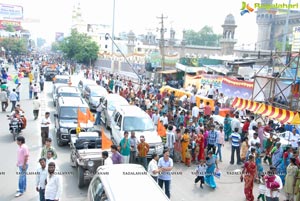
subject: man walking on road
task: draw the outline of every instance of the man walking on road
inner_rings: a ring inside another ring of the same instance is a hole
[[[130,140],[128,138],[128,131],[125,131],[124,133],[124,137],[120,142],[120,152],[123,157],[123,163],[127,164],[129,163],[130,151]]]
[[[45,188],[48,172],[47,168],[46,167],[46,159],[44,158],[40,158],[39,161],[41,167],[37,169],[37,173],[38,173],[36,177],[36,191],[39,192],[40,201],[45,201]]]
[[[51,138],[47,138],[46,140],[45,138],[45,146],[42,148],[41,155],[42,158],[47,158],[47,153],[48,151],[52,151],[53,155],[53,157],[54,161],[57,157],[57,154],[55,148],[52,146],[51,145],[52,139]]]
[[[61,199],[62,189],[62,180],[60,175],[56,174],[55,173],[55,164],[54,162],[50,162],[48,165],[48,170],[47,183],[45,189],[45,197],[46,201],[58,201]]]
[[[41,104],[38,98],[38,97],[37,95],[33,101],[33,110],[34,120],[36,120],[37,119],[39,115],[39,111]]]
[[[145,140],[144,136],[141,135],[140,138],[140,142],[137,147],[138,151],[139,162],[145,169],[146,171],[147,169],[147,155],[149,151],[149,144],[145,142]]]
[[[19,169],[19,185],[18,191],[15,195],[15,197],[19,197],[23,195],[23,194],[26,190],[26,177],[28,166],[29,150],[26,144],[25,143],[25,138],[22,136],[18,136],[17,139],[18,148],[17,157],[17,165]]]
[[[170,198],[170,192],[171,176],[171,172],[173,168],[173,161],[169,156],[169,150],[164,150],[163,153],[163,157],[160,158],[158,162],[158,168],[161,170],[159,175],[158,178],[158,182],[160,187],[163,188],[163,185],[166,185],[164,186],[165,190],[165,194]]]
[[[0,93],[0,97],[2,112],[6,112],[6,110],[8,106],[8,95],[5,89],[2,89]]]
[[[138,142],[134,131],[132,131],[131,134],[131,136],[129,140],[130,140],[130,156],[129,163],[133,163],[132,164],[136,163],[137,150],[137,146]]]
[[[240,155],[240,145],[241,137],[239,133],[238,134],[239,128],[235,127],[234,130],[234,131],[229,137],[231,138],[232,142],[232,144],[231,159],[230,164],[233,165],[234,163],[234,154],[236,151],[237,159],[237,165],[240,165],[241,164]]]
[[[13,112],[15,108],[16,104],[16,103],[18,100],[18,96],[15,89],[12,89],[14,90],[10,93],[9,98],[10,102],[12,103],[11,112]]]
[[[42,118],[41,125],[41,130],[42,146],[46,143],[45,142],[46,138],[49,138],[49,126],[51,123],[50,118],[50,114],[51,113],[47,112],[45,113],[45,117]]]
[[[99,101],[99,103],[96,109],[96,113],[97,111],[96,116],[96,120],[94,124],[95,125],[101,125],[101,114],[103,110],[102,103],[102,98],[100,98]]]

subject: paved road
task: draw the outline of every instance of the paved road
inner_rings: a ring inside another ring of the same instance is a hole
[[[195,177],[192,173],[196,166],[186,167],[181,164],[175,164],[174,171],[177,175],[173,175],[171,187],[171,201],[208,200],[213,200],[222,199],[234,201],[238,201],[245,200],[243,192],[243,185],[239,180],[239,175],[232,175],[228,174],[239,170],[241,166],[229,165],[230,145],[227,143],[223,149],[223,162],[219,165],[223,174],[221,179],[216,179],[217,189],[213,190],[206,186],[202,189],[199,188],[199,184],[195,185],[193,181]],[[17,188],[18,177],[16,173],[16,154],[17,146],[8,131],[8,122],[5,116],[9,113],[0,113],[0,156],[2,160],[0,167],[0,201],[7,201],[14,200],[14,194]],[[38,160],[41,148],[40,135],[39,120],[34,121],[32,111],[32,103],[28,98],[28,78],[22,79],[21,106],[25,111],[28,121],[28,125],[23,134],[26,139],[26,144],[29,146],[30,152],[29,172],[33,174],[38,166]],[[87,187],[80,189],[77,186],[77,172],[69,165],[70,151],[68,146],[62,147],[58,147],[54,139],[53,144],[57,150],[58,156],[57,162],[61,171],[67,174],[63,176],[63,201],[82,201],[86,200],[87,191]],[[41,112],[50,111],[53,122],[53,115],[54,110],[51,93],[52,87],[52,83],[47,83],[45,87],[45,91],[40,95],[42,104]],[[15,199],[21,201],[34,201],[38,200],[38,195],[35,191],[35,174],[27,176],[28,185],[27,192],[21,197]],[[74,85],[80,78],[79,76],[73,79]],[[256,184],[255,195],[257,195],[257,186]],[[52,127],[50,133],[54,133]],[[133,188],[133,193],[136,193]]]

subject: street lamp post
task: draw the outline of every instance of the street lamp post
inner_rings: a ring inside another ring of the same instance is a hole
[[[115,18],[115,0],[113,0],[113,15],[112,30],[112,38],[114,41],[114,32]],[[112,51],[111,49],[112,53],[113,55],[114,49],[114,44],[112,40]]]

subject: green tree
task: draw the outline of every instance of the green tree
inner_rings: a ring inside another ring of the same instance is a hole
[[[76,30],[72,30],[71,34],[69,37],[65,37],[63,41],[59,43],[59,48],[67,59],[78,61],[76,62],[81,63],[88,65],[91,63],[93,64],[97,59],[98,57],[99,48],[96,42],[92,41],[91,37],[90,37],[85,34],[80,33]]]
[[[217,34],[214,33],[212,27],[208,26],[204,26],[201,30],[197,32],[193,30],[187,30],[184,35],[184,39],[185,39],[188,45],[192,45],[207,46],[219,46],[219,41],[221,37],[221,35]]]
[[[26,40],[22,38],[17,38],[14,37],[10,38],[3,38],[0,43],[0,46],[3,47],[6,51],[6,53],[11,53],[13,55],[19,55],[23,54],[27,52],[27,44]]]
[[[14,29],[13,25],[10,24],[6,26],[5,30],[8,32],[15,32],[15,27]]]
[[[284,42],[276,41],[275,43],[275,47],[276,51],[282,51],[283,43]],[[287,38],[286,45],[286,49],[285,47],[286,51],[290,51],[291,49],[291,44],[290,46],[289,42]]]

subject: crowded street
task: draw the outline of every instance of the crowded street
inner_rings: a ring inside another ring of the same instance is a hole
[[[243,190],[243,183],[240,182],[241,169],[241,165],[229,165],[231,151],[230,142],[226,142],[223,151],[223,162],[219,162],[219,167],[221,171],[221,178],[215,180],[218,187],[214,190],[207,186],[202,189],[198,185],[194,184],[196,164],[192,163],[190,168],[181,163],[174,163],[171,188],[172,201],[185,201],[197,199],[205,199],[209,200],[222,199],[224,195],[229,196],[232,201],[239,201],[244,199]],[[21,107],[24,111],[27,118],[27,127],[22,133],[29,148],[29,165],[27,178],[28,186],[25,194],[17,200],[38,200],[38,194],[35,190],[36,169],[39,167],[38,159],[39,160],[42,147],[41,145],[40,128],[39,124],[44,113],[49,110],[52,122],[54,122],[53,115],[55,111],[52,100],[52,82],[46,82],[44,91],[39,94],[41,105],[39,118],[35,121],[32,112],[32,100],[29,100],[27,85],[28,85],[28,78],[22,78],[21,100],[20,103]],[[1,166],[1,179],[6,182],[1,182],[0,186],[2,190],[0,200],[13,200],[16,187],[17,189],[18,178],[17,169],[15,165],[17,144],[13,141],[8,129],[8,121],[6,116],[10,112],[5,112],[0,114],[0,120],[3,125],[0,129],[1,137],[0,145],[2,148],[1,156],[6,159]],[[76,169],[72,168],[70,162],[70,147],[66,145],[62,147],[57,146],[56,139],[51,142],[57,151],[57,159],[55,160],[63,177],[63,187],[62,200],[71,201],[75,200],[86,201],[88,186],[86,186],[82,189],[78,188],[77,181],[78,174]],[[84,79],[84,75],[82,71],[79,75],[72,75],[72,82],[75,87],[80,80]],[[54,129],[54,125],[50,125],[50,136],[55,139]],[[258,185],[255,185],[254,193],[258,193]],[[105,130],[106,136],[110,138],[109,131]],[[98,125],[95,129],[102,130]],[[9,86],[14,86],[11,82]],[[9,110],[12,105],[9,105]]]

